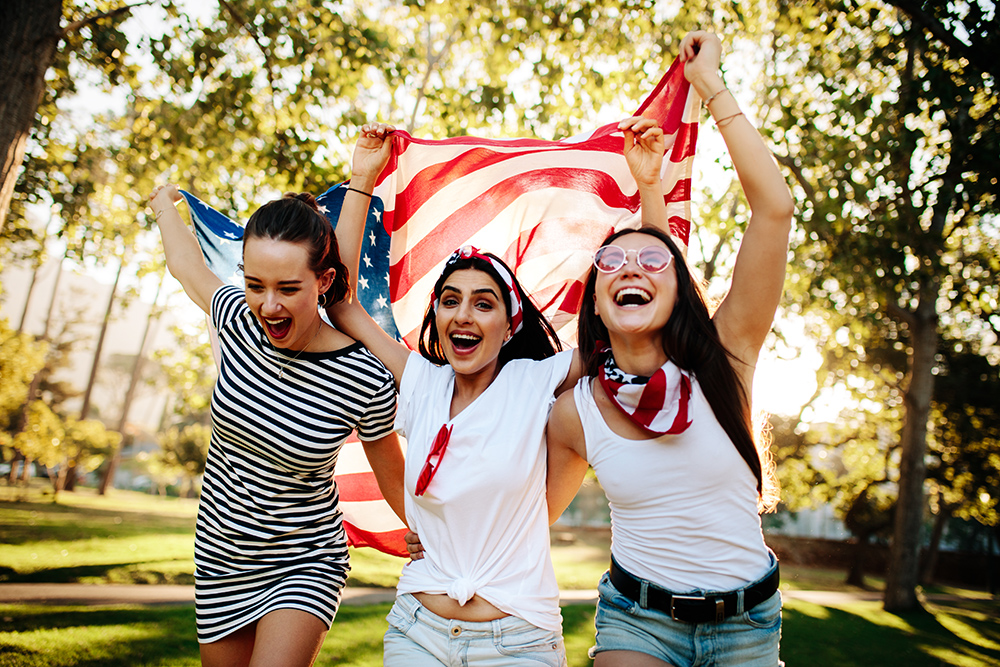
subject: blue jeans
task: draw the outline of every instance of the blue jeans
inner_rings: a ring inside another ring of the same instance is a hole
[[[566,667],[565,649],[560,633],[541,629],[513,616],[485,622],[470,622],[446,619],[427,610],[410,593],[398,596],[387,618],[389,626],[384,638],[384,667],[464,667],[468,666],[499,667],[516,664],[557,667]]]
[[[605,572],[598,586],[599,598],[595,621],[596,629],[596,644],[591,650],[591,656],[604,651],[635,651],[653,656],[676,667],[696,667],[701,664],[722,667],[778,667],[781,618],[781,597],[779,592],[749,610],[718,623],[692,624],[673,620],[668,614],[652,609],[644,609],[636,602],[624,596],[611,584],[609,575]]]

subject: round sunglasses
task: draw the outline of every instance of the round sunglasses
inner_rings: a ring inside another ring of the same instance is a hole
[[[673,256],[669,250],[661,246],[647,246],[637,250],[633,249],[627,250],[615,245],[608,245],[598,249],[594,257],[594,266],[603,273],[615,273],[624,267],[630,256],[634,256],[637,264],[643,271],[650,273],[659,273],[665,270],[671,263]]]

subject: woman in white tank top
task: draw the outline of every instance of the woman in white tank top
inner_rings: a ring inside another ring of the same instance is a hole
[[[582,298],[578,342],[586,374],[575,389],[557,399],[548,426],[548,497],[550,518],[559,516],[575,494],[590,463],[609,497],[612,513],[612,567],[600,582],[594,667],[613,665],[777,665],[780,622],[777,563],[763,541],[757,508],[772,504],[767,466],[762,465],[751,430],[749,396],[756,361],[782,293],[793,204],[787,185],[755,128],[744,115],[718,73],[722,46],[715,35],[695,31],[682,40],[680,58],[685,61],[685,76],[703,99],[725,141],[752,213],[741,244],[729,293],[712,315],[674,240],[653,227],[617,232],[598,250]],[[643,201],[643,222],[663,229],[667,213],[662,199]]]

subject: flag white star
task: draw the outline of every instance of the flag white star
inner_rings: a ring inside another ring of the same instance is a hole
[[[318,211],[324,214],[328,213],[328,209],[325,205],[321,205],[319,206],[318,207]]]
[[[375,209],[372,213],[372,215],[374,215],[376,219],[376,221],[381,222],[381,211],[377,209]]]
[[[391,285],[391,282],[389,273],[387,272],[385,275],[385,279],[386,283]]]
[[[387,301],[384,295],[380,295],[376,301],[379,307],[381,308],[385,308],[387,304]]]
[[[372,262],[367,254],[363,257],[364,264],[365,262],[366,267],[370,268],[372,266]]]
[[[376,237],[374,232],[373,230],[370,234],[370,241],[371,245],[375,245],[376,241]]]
[[[368,287],[368,279],[364,276],[359,276],[358,278],[358,282],[361,288],[363,289],[367,289]]]

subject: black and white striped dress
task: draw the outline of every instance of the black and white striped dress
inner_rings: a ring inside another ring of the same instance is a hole
[[[218,331],[221,351],[220,373],[212,399],[213,431],[198,514],[195,545],[196,611],[199,643],[211,643],[279,608],[304,610],[323,620],[329,628],[336,613],[349,568],[346,536],[333,477],[338,452],[354,428],[362,441],[376,440],[391,433],[396,405],[393,377],[360,342],[334,352],[302,353],[294,359],[271,347],[239,288],[224,285],[212,298],[212,319]]]

